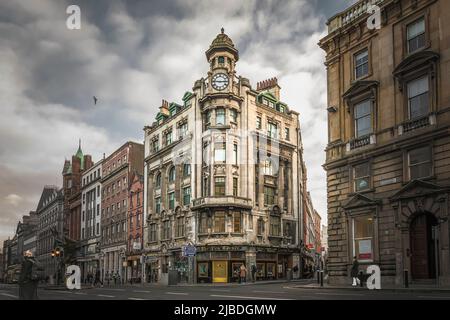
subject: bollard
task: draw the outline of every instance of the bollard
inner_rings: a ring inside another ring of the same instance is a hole
[[[404,282],[405,288],[409,288],[409,279],[408,270],[404,270]]]
[[[321,271],[320,274],[320,286],[323,287],[323,279],[324,275],[323,277],[323,271]]]
[[[317,271],[317,283],[320,284],[320,271]]]

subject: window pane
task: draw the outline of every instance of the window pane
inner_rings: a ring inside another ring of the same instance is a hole
[[[410,177],[412,180],[416,179],[425,178],[431,176],[431,164],[429,163],[424,163],[426,164],[422,164],[411,167],[410,172]]]
[[[360,118],[371,114],[371,101],[369,100],[367,100],[355,106],[355,116],[356,118]]]
[[[409,152],[409,157],[410,165],[413,165],[425,162],[429,162],[431,159],[431,152],[429,147],[423,147],[425,148],[416,149]]]
[[[364,238],[369,238],[373,236],[373,219],[369,217],[358,217],[354,219],[354,227],[355,227],[354,231],[354,235],[355,239]]]
[[[214,215],[214,232],[217,233],[224,233],[225,231],[225,212],[220,211],[216,211]]]
[[[407,33],[408,31],[408,40],[410,40],[425,32],[425,20],[423,19],[421,19],[409,25],[408,28]]]
[[[239,212],[234,212],[233,221],[233,231],[236,233],[241,232],[241,213]]]
[[[225,110],[223,109],[217,109],[216,112],[216,124],[219,125],[224,125],[225,123]]]
[[[355,179],[355,188],[357,192],[358,192],[369,189],[370,185],[369,182],[370,184],[369,178],[362,178],[358,179]]]
[[[357,119],[356,126],[356,137],[358,137],[358,138],[369,134],[372,132],[371,117],[372,116],[365,116],[365,117]]]
[[[412,98],[428,92],[429,90],[429,84],[428,77],[424,77],[410,82],[408,84],[408,98]]]
[[[368,176],[370,175],[369,165],[370,164],[367,163],[363,164],[355,166],[354,170],[355,178],[358,178]]]

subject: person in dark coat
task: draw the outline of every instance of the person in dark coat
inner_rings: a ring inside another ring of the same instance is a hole
[[[251,268],[252,277],[252,281],[255,282],[256,280],[256,275],[257,269],[255,264],[253,264]]]
[[[359,285],[360,284],[360,280],[358,279],[359,269],[359,263],[356,256],[354,258],[352,267],[351,272],[351,276],[353,280],[352,286],[355,287]]]
[[[101,274],[100,269],[97,269],[95,273],[95,279],[93,283],[93,286],[97,286],[95,285],[100,284],[102,288],[103,287],[103,283],[101,279]]]
[[[21,271],[19,279],[19,300],[38,300],[37,291],[38,283],[39,279],[36,279],[33,274],[35,267],[37,270],[37,263],[31,251],[27,250],[25,254],[21,267]]]

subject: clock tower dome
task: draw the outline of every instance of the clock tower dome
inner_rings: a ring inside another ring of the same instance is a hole
[[[213,90],[218,91],[224,91],[228,88],[229,89],[235,76],[235,65],[239,58],[238,50],[235,47],[233,42],[225,32],[223,27],[221,33],[217,35],[206,52],[206,58],[210,65],[210,70],[208,77]]]

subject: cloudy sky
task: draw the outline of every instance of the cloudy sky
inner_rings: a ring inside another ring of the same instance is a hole
[[[241,53],[237,68],[239,74],[250,79],[253,86],[259,81],[276,76],[282,88],[282,99],[300,114],[310,188],[314,205],[326,220],[326,178],[322,167],[327,136],[326,121],[326,89],[324,55],[317,43],[326,33],[326,18],[350,5],[355,0],[260,0],[218,1],[214,0],[108,1],[15,0],[0,2],[0,194],[0,241],[14,234],[15,225],[21,216],[36,208],[43,185],[52,184],[61,185],[61,172],[64,160],[76,152],[80,137],[84,153],[93,154],[94,160],[99,160],[103,153],[108,154],[127,140],[143,141],[143,126],[152,122],[162,99],[179,102],[184,92],[192,89],[194,81],[205,75],[208,69],[204,53],[223,26]],[[69,4],[78,4],[81,9],[81,30],[67,30],[66,25],[66,9]],[[99,97],[99,105],[93,106],[92,95]]]

